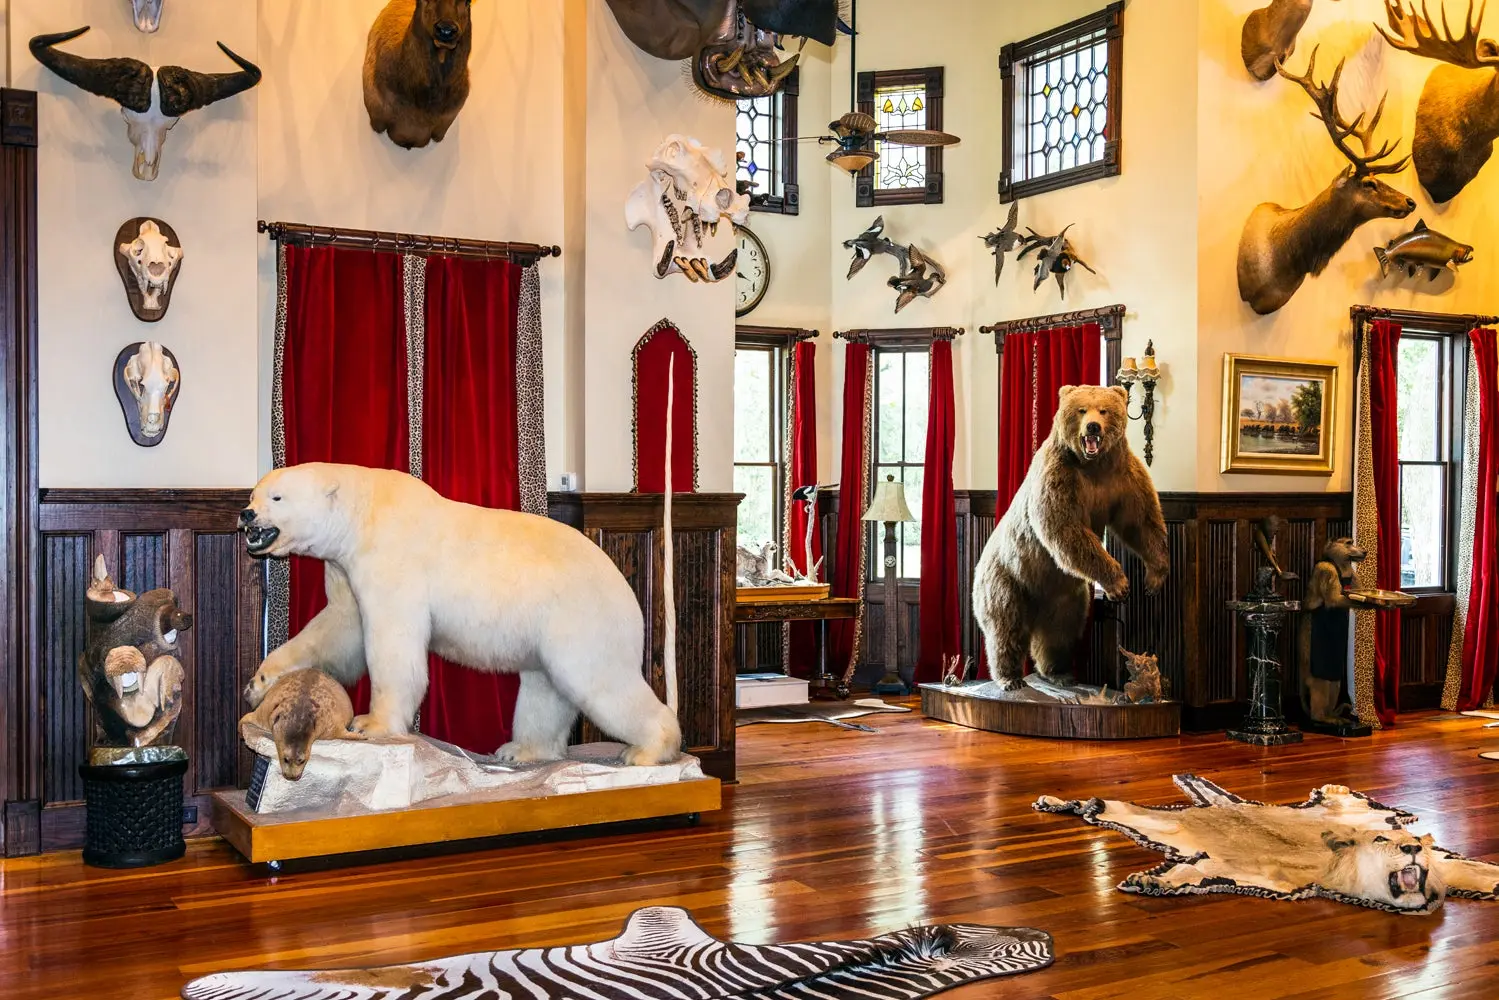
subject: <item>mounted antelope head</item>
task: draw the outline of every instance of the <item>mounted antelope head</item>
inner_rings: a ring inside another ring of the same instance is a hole
[[[1403,218],[1415,209],[1415,201],[1381,181],[1377,175],[1398,173],[1406,167],[1409,157],[1390,162],[1399,141],[1373,146],[1373,135],[1384,110],[1384,97],[1368,121],[1361,112],[1351,123],[1343,118],[1337,108],[1337,90],[1344,64],[1341,60],[1327,85],[1318,85],[1314,80],[1316,51],[1314,47],[1304,76],[1294,76],[1278,65],[1277,73],[1302,87],[1316,106],[1313,116],[1323,123],[1335,147],[1351,164],[1311,202],[1294,210],[1266,202],[1255,208],[1245,226],[1238,250],[1237,276],[1241,298],[1261,315],[1277,311],[1292,297],[1307,275],[1318,275],[1359,226],[1377,218]],[[1362,152],[1355,152],[1348,140],[1357,139]]]
[[[1378,29],[1393,47],[1442,62],[1428,77],[1418,102],[1412,145],[1413,161],[1419,180],[1436,203],[1447,203],[1473,179],[1492,155],[1494,139],[1499,138],[1499,73],[1499,42],[1477,35],[1485,8],[1475,9],[1470,0],[1462,36],[1453,38],[1443,7],[1441,32],[1437,31],[1423,0],[1421,16],[1405,8],[1404,0],[1386,0],[1386,12],[1392,32]]]
[[[163,0],[131,0],[134,22],[137,29],[145,33],[154,33],[159,29],[162,10]]]
[[[86,26],[72,31],[34,36],[28,46],[34,57],[58,76],[88,92],[120,103],[128,136],[135,149],[133,175],[148,182],[157,176],[162,145],[168,132],[184,114],[253,88],[261,79],[260,69],[218,42],[220,50],[241,68],[233,73],[201,73],[170,65],[155,69],[138,60],[127,58],[87,58],[56,50],[55,45],[79,37],[90,29]]]
[[[1275,75],[1277,64],[1284,63],[1294,51],[1296,38],[1308,17],[1314,0],[1272,0],[1267,6],[1253,11],[1246,18],[1241,35],[1241,55],[1246,68],[1256,80],[1265,81]]]

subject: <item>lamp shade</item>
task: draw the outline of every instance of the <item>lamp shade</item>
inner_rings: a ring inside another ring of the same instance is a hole
[[[862,520],[877,522],[914,522],[916,519],[906,503],[903,484],[895,481],[893,476],[887,476],[886,480],[877,484],[873,499],[869,507],[863,515]]]
[[[878,157],[874,151],[866,149],[837,149],[828,154],[826,158],[828,162],[846,171],[851,175],[856,174],[875,161]]]

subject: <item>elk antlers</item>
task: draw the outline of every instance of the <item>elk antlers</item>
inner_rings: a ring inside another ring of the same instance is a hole
[[[1385,0],[1387,18],[1393,33],[1376,24],[1376,28],[1392,47],[1464,68],[1477,69],[1499,66],[1499,44],[1489,38],[1480,38],[1478,33],[1486,8],[1486,2],[1475,11],[1474,3],[1470,0],[1463,35],[1455,38],[1448,23],[1445,7],[1441,7],[1442,29],[1438,34],[1430,17],[1426,0],[1422,0],[1421,15],[1416,14],[1414,0],[1407,11],[1404,0]]]
[[[1280,63],[1275,66],[1278,74],[1302,87],[1318,109],[1311,114],[1324,124],[1335,146],[1351,163],[1356,177],[1397,173],[1404,169],[1410,159],[1409,154],[1394,162],[1377,163],[1394,154],[1400,141],[1386,142],[1370,153],[1374,132],[1382,116],[1387,95],[1382,96],[1378,106],[1366,123],[1363,111],[1351,122],[1344,119],[1337,109],[1338,86],[1345,62],[1341,59],[1326,85],[1317,84],[1314,79],[1317,48],[1313,47],[1304,76],[1297,76],[1287,71]],[[1363,154],[1355,153],[1347,141],[1351,138],[1358,139]]]

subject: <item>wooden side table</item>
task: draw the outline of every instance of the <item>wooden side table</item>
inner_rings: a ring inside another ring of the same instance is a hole
[[[828,670],[828,622],[834,620],[849,620],[857,617],[861,602],[859,598],[832,597],[819,600],[799,600],[735,603],[735,624],[748,624],[772,622],[820,621],[819,635],[818,674],[809,680],[812,686],[819,689],[832,689],[839,699],[847,699],[849,691],[850,670],[840,676],[831,675]]]

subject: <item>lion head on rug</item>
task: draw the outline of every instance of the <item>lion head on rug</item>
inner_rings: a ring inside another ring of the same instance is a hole
[[[1325,898],[1400,913],[1423,914],[1437,910],[1447,896],[1499,899],[1499,865],[1467,859],[1434,845],[1430,836],[1417,836],[1405,828],[1418,818],[1403,810],[1388,807],[1341,785],[1323,785],[1305,802],[1293,805],[1269,805],[1240,798],[1205,779],[1179,774],[1172,780],[1192,800],[1190,805],[1148,806],[1098,798],[1068,801],[1045,795],[1033,805],[1038,811],[1077,814],[1090,823],[1123,833],[1141,845],[1163,852],[1167,860],[1157,868],[1129,875],[1119,889],[1149,895],[1235,893],[1281,899]]]

